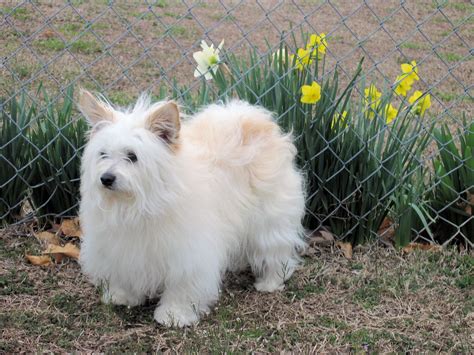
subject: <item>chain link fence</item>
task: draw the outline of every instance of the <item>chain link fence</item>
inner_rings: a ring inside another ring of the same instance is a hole
[[[185,94],[200,87],[202,79],[193,77],[195,62],[192,55],[197,51],[202,40],[218,45],[224,38],[226,51],[245,57],[250,49],[255,49],[262,58],[278,49],[280,40],[288,40],[303,33],[326,33],[328,43],[326,55],[326,74],[331,76],[336,66],[343,81],[349,81],[361,57],[365,57],[363,70],[366,77],[380,87],[393,84],[401,64],[416,60],[420,73],[420,90],[430,93],[432,106],[427,119],[435,124],[448,123],[455,145],[473,121],[473,71],[474,7],[470,1],[381,1],[334,0],[330,1],[187,1],[160,0],[152,1],[45,1],[0,1],[1,20],[0,31],[1,60],[0,71],[0,92],[2,117],[1,166],[1,218],[10,222],[46,215],[73,215],[77,213],[79,159],[84,138],[78,134],[79,115],[71,104],[75,98],[70,87],[79,85],[102,94],[115,104],[122,106],[130,105],[142,91],[147,91],[160,98],[173,92]],[[467,174],[465,185],[451,190],[457,194],[444,205],[435,208],[428,204],[429,214],[455,228],[445,243],[461,235],[472,248],[472,210],[474,189],[471,175]],[[40,143],[32,142],[25,130],[41,123],[44,117],[54,121],[54,132],[41,132]],[[434,135],[419,164],[433,170],[431,163],[440,152]],[[414,233],[421,239],[433,242],[433,234],[427,230],[436,223],[434,218],[427,218]],[[466,152],[467,160],[459,157],[457,166],[451,166],[443,173],[446,177],[465,168],[469,158]],[[71,114],[66,121],[60,121],[61,112],[46,114],[54,105]],[[451,209],[461,210],[463,218],[454,222],[448,215]],[[22,110],[21,102],[35,103],[37,108],[31,112]],[[326,226],[332,212],[325,216],[316,215],[320,226]],[[435,191],[440,181],[425,188]],[[19,98],[17,108],[11,106],[15,98]],[[21,154],[29,146],[29,155]],[[388,228],[380,233],[391,233]],[[371,218],[366,214],[358,218]]]

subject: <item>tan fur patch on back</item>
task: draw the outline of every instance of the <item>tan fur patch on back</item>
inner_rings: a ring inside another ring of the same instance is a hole
[[[279,133],[280,129],[275,123],[266,119],[251,119],[245,118],[241,121],[241,125],[242,143],[245,145],[251,143],[253,140],[264,137],[269,137]]]

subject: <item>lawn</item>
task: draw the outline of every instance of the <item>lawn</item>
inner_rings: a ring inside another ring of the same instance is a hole
[[[352,259],[348,261],[335,246],[314,246],[304,258],[304,263],[288,283],[284,291],[271,294],[262,294],[255,291],[250,273],[227,276],[220,300],[211,314],[203,318],[199,325],[184,329],[167,329],[157,325],[152,318],[157,299],[133,309],[99,304],[99,291],[87,282],[75,261],[66,259],[61,263],[50,267],[33,266],[25,260],[25,253],[38,253],[42,248],[29,229],[5,229],[0,237],[0,296],[1,352],[38,351],[105,351],[109,352],[194,351],[206,352],[243,351],[273,352],[283,350],[293,351],[336,352],[362,351],[367,352],[471,352],[474,347],[474,258],[472,254],[452,249],[440,251],[420,251],[404,254],[382,245],[374,244],[356,248]]]

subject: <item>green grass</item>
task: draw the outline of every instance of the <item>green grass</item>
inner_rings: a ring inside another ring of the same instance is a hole
[[[440,14],[440,17],[436,17],[431,20],[433,22],[431,23],[438,24],[443,24],[447,22],[447,20],[443,17]]]
[[[102,52],[102,48],[99,44],[99,43],[95,41],[83,40],[79,40],[72,42],[70,47],[72,52],[75,52],[85,54],[89,54],[98,53]]]
[[[98,53],[102,52],[102,48],[96,41],[79,39],[70,43],[69,47],[72,52],[76,53],[89,54]],[[60,51],[65,50],[67,44],[60,39],[56,38],[48,38],[37,42],[38,47],[44,50],[53,51]]]
[[[71,36],[77,36],[80,32],[81,29],[83,29],[83,26],[79,23],[66,23],[59,28],[60,31],[65,34]]]
[[[456,286],[457,286],[462,289],[472,289],[472,288],[474,285],[474,276],[471,272],[470,274],[463,275],[456,279]]]
[[[455,284],[458,288],[467,290],[470,289],[472,290],[474,285],[474,257],[467,255],[465,255],[460,258],[455,260],[453,270],[455,270]]]
[[[169,6],[168,1],[164,0],[156,0],[152,2],[153,5],[158,7],[160,8],[164,8],[168,6]]]
[[[48,311],[40,310],[42,311],[15,311],[0,315],[0,324],[3,324],[5,328],[9,328],[16,327],[21,329],[27,336],[34,337],[39,337],[46,341],[53,342],[58,346],[62,348],[73,348],[73,341],[80,336],[82,329],[75,327],[76,318],[68,314],[53,313]],[[19,339],[14,339],[13,345]],[[20,341],[17,346],[22,346]]]
[[[29,78],[36,69],[36,66],[28,63],[17,63],[13,65],[12,66],[13,71],[17,74],[20,79],[24,79]]]
[[[136,98],[131,95],[125,92],[121,91],[116,91],[109,93],[108,97],[109,101],[116,105],[124,107],[131,105],[134,101],[135,99]]]
[[[66,48],[66,44],[61,40],[57,38],[49,38],[45,39],[42,39],[37,42],[37,46],[41,49],[51,51],[61,51],[65,49]]]
[[[342,35],[333,35],[327,38],[328,42],[342,42],[344,38]]]
[[[154,15],[154,14],[148,11],[144,12],[136,12],[132,13],[133,16],[137,18],[139,18],[145,20],[155,20],[157,16],[159,16],[158,14]]]
[[[95,31],[101,30],[105,30],[110,29],[110,25],[106,24],[108,23],[98,22],[94,22],[96,23],[91,24],[91,29]]]
[[[452,101],[460,97],[458,96],[460,95],[450,92],[445,92],[437,91],[436,90],[435,95],[443,101],[448,102]]]
[[[16,29],[9,29],[11,30],[7,30],[3,31],[3,38],[6,39],[17,40],[23,36],[27,36],[27,32]]]
[[[232,21],[236,20],[236,17],[234,15],[230,14],[221,14],[218,13],[210,15],[210,18],[216,21]]]
[[[30,253],[34,253],[38,251],[38,245],[34,238],[19,236],[15,248],[8,248],[4,241],[0,237],[0,259],[11,259],[17,262],[23,262],[25,254]]]
[[[463,59],[463,56],[460,55],[456,53],[448,52],[446,52],[441,54],[442,58],[449,62],[457,62]]]
[[[354,330],[345,334],[343,340],[350,345],[351,352],[360,353],[370,353],[376,349],[381,350],[377,345],[381,342],[390,342],[396,344],[399,352],[409,349],[413,346],[413,341],[407,337],[385,331],[381,331],[368,328],[362,328],[360,329]]]
[[[0,10],[4,16],[8,14],[14,18],[15,19],[22,21],[28,20],[29,19],[31,15],[29,11],[25,8],[20,7],[16,8],[10,7],[2,7]]]
[[[53,307],[60,311],[70,314],[80,311],[81,307],[81,303],[78,303],[77,298],[73,294],[67,293],[57,293],[50,299],[49,304]]]
[[[362,270],[364,267],[364,265],[360,263],[351,263],[350,266],[352,270]]]
[[[353,297],[354,301],[360,304],[366,309],[370,309],[376,306],[380,303],[381,297],[381,285],[380,280],[370,280],[366,283],[355,290]]]
[[[38,315],[33,312],[29,311],[14,311],[12,312],[4,313],[0,313],[0,324],[3,324],[3,327],[9,327],[13,326],[18,327],[22,329],[26,332],[36,335],[43,333],[43,325]]]
[[[470,97],[466,94],[462,94],[450,92],[446,92],[437,90],[434,93],[437,97],[443,101],[448,102],[454,101],[456,100],[460,102],[466,101],[467,102],[473,102],[474,98]]]
[[[443,8],[447,6],[449,2],[449,0],[433,0],[431,6],[433,8]]]
[[[286,295],[290,300],[293,299],[300,300],[314,294],[324,293],[325,292],[325,288],[321,285],[310,283],[308,283],[304,285],[296,285],[292,283],[290,283],[287,288]]]
[[[348,325],[344,322],[339,320],[334,319],[329,316],[319,316],[314,322],[319,325],[327,328],[336,329],[340,329],[340,330],[344,329],[348,329]]]
[[[440,36],[445,37],[446,37],[454,32],[451,30],[447,30],[445,31],[444,31],[440,33]]]
[[[26,294],[30,295],[34,294],[34,286],[33,282],[29,279],[29,275],[25,272],[19,272],[15,270],[9,270],[9,272],[5,274],[0,275],[0,295],[4,296],[11,295],[17,295]]]
[[[263,329],[259,328],[253,328],[245,330],[242,332],[242,336],[248,339],[257,339],[265,335],[265,331]]]
[[[184,38],[189,38],[190,34],[191,35],[190,31],[186,27],[179,25],[174,25],[167,31],[173,36]]]
[[[405,42],[401,44],[401,47],[404,48],[416,50],[425,50],[430,48],[430,46],[426,44],[422,43],[409,42]]]
[[[458,1],[452,1],[449,3],[449,7],[458,11],[461,11],[467,14],[468,13],[470,13],[474,11],[474,6],[471,4],[465,3]]]
[[[153,337],[145,336],[147,337],[140,337],[136,334],[132,333],[130,336],[118,340],[113,346],[113,353],[122,353],[131,354],[136,353],[149,353],[152,348],[153,350],[153,345],[154,341]]]
[[[169,17],[176,18],[176,19],[180,17],[180,15],[176,13],[168,11],[166,12],[164,12],[163,15],[167,17]]]

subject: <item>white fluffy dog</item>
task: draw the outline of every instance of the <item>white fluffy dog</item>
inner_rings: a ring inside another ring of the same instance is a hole
[[[161,296],[154,314],[155,321],[165,325],[185,326],[195,323],[203,313],[208,313],[212,304],[218,299],[222,279],[226,270],[239,270],[249,265],[256,277],[255,288],[260,291],[272,292],[283,288],[284,281],[290,277],[299,261],[297,249],[304,247],[301,222],[304,211],[303,179],[293,163],[296,151],[289,135],[283,135],[266,110],[241,102],[209,106],[191,119],[181,122],[178,107],[174,102],[160,102],[152,104],[143,96],[131,111],[117,110],[82,89],[79,107],[91,126],[90,138],[82,159],[80,220],[84,231],[80,261],[84,273],[97,285],[105,285],[102,302],[132,306],[140,305],[147,298]]]

